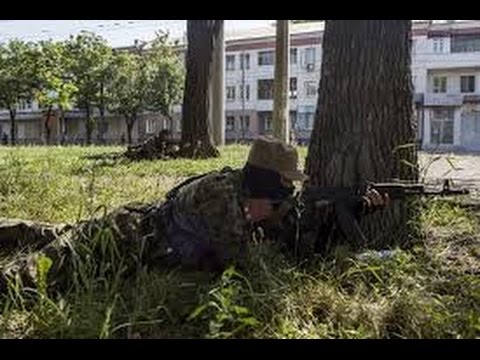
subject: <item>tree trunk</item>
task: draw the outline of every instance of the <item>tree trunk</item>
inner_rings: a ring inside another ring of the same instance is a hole
[[[99,109],[100,119],[100,126],[97,128],[99,129],[98,134],[98,140],[100,144],[104,144],[104,139],[105,119],[105,104],[104,85],[102,81],[100,89],[100,103],[98,109]]]
[[[66,144],[65,143],[66,128],[64,111],[62,107],[62,106],[59,106],[59,118],[60,136],[60,144],[62,145]]]
[[[127,133],[127,141],[130,146],[133,143],[132,136],[133,127],[135,123],[136,119],[136,116],[126,116],[125,119],[126,119]]]
[[[50,145],[51,133],[51,125],[50,121],[52,113],[52,106],[49,106],[47,110],[47,112],[44,125],[45,129],[45,139],[46,145]]]
[[[10,119],[10,131],[11,141],[11,145],[15,145],[16,143],[16,110],[15,108],[11,108],[9,109]]]
[[[89,105],[87,105],[86,108],[86,145],[90,145],[91,143],[91,138],[93,130],[93,120],[91,117],[91,110]]]
[[[274,137],[283,142],[288,144],[289,142],[289,98],[289,54],[290,50],[289,43],[289,20],[277,20],[276,31],[276,46],[275,67],[274,90],[274,102],[273,125],[273,131]]]
[[[213,145],[211,139],[211,114],[210,110],[211,102],[210,96],[212,86],[213,56],[217,35],[221,29],[221,20],[187,20],[187,27],[188,46],[187,51],[187,69],[182,114],[182,141],[184,152],[183,156],[205,158],[214,156],[218,156],[218,151]]]
[[[321,186],[354,186],[373,181],[378,182],[398,179],[415,181],[418,177],[413,108],[413,89],[411,79],[411,56],[410,52],[411,20],[327,20],[323,40],[322,73],[315,122],[306,163],[306,171],[310,178],[310,185]],[[362,226],[366,237],[374,244],[383,246],[405,236],[401,231],[407,229],[411,206],[395,202],[392,207],[364,218]]]

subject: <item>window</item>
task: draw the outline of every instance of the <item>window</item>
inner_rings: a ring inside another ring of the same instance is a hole
[[[250,87],[247,83],[247,85],[240,85],[240,99],[247,101],[250,99]],[[245,94],[244,91],[244,87],[245,89]]]
[[[451,52],[476,52],[480,51],[480,35],[453,35],[451,39]]]
[[[434,77],[433,80],[433,93],[446,93],[447,89],[447,77],[443,76],[439,77]]]
[[[240,69],[246,70],[250,69],[250,54],[248,53],[243,53],[241,54],[240,55]]]
[[[315,97],[317,94],[317,83],[314,81],[309,81],[305,82],[305,87],[306,97]]]
[[[442,38],[433,38],[433,52],[436,53],[443,53],[444,51],[444,39]]]
[[[475,76],[462,76],[460,77],[461,87],[461,93],[471,93],[475,92]]]
[[[147,119],[145,123],[145,130],[147,134],[151,134],[155,132],[156,129],[155,124],[155,119],[150,119],[152,118],[148,119]],[[104,129],[99,129],[100,132],[104,134],[108,129],[105,129],[105,131],[105,132],[101,131],[104,130]],[[108,127],[108,125],[105,121],[106,126]]]
[[[431,143],[439,145],[442,144],[453,144],[453,138],[454,110],[450,108],[440,108],[436,109],[433,109],[431,113]]]
[[[297,112],[294,110],[289,112],[290,124],[290,128],[292,129],[296,129],[297,127]]]
[[[305,114],[305,129],[307,130],[311,130],[313,129],[314,119],[314,112],[309,112]]]
[[[271,132],[272,128],[272,112],[270,111],[261,111],[263,112],[258,112],[259,126],[259,130],[260,134],[263,134]]]
[[[227,55],[226,58],[226,69],[227,71],[231,71],[235,70],[235,55]]]
[[[295,99],[297,98],[298,89],[297,84],[297,78],[290,78],[290,83],[289,92],[290,98]]]
[[[226,130],[229,131],[234,131],[235,129],[235,117],[233,116],[227,116],[226,119]]]
[[[266,118],[265,125],[265,131],[268,132],[272,131],[272,118],[270,117],[271,118]]]
[[[261,100],[266,100],[273,99],[273,89],[274,80],[272,79],[264,79],[262,80],[258,80],[258,99]]]
[[[297,119],[297,124],[296,128],[300,130],[312,130],[313,128],[315,111],[315,107],[313,106],[302,106],[300,107],[299,107]]]
[[[250,127],[250,118],[247,114],[247,116],[240,116],[240,127],[242,131],[249,131]]]
[[[298,49],[296,48],[291,48],[290,51],[290,63],[293,64],[297,64],[298,60]]]
[[[23,99],[19,101],[17,107],[18,110],[25,110],[32,109],[32,101],[30,99],[26,100],[23,100]]]
[[[235,99],[235,86],[227,86],[226,91],[227,102],[228,101],[234,101]]]
[[[316,57],[316,49],[312,47],[313,48],[309,48],[305,49],[305,65],[308,66],[310,65],[313,66],[315,65]]]
[[[258,65],[261,66],[273,65],[274,63],[274,51],[263,51],[258,53]]]

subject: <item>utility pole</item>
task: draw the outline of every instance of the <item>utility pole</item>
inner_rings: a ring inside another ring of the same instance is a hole
[[[241,125],[242,138],[244,141],[246,136],[245,129],[246,116],[245,113],[246,91],[245,76],[246,58],[246,55],[244,51],[243,53],[242,51],[240,64],[242,73],[242,93],[241,91],[242,100],[241,98],[242,104],[242,110]]]
[[[211,93],[211,114],[213,143],[217,146],[221,146],[225,145],[225,67],[225,52],[224,29],[224,20],[221,20],[222,22],[221,26],[214,49],[213,70],[213,77]]]
[[[276,29],[276,43],[275,66],[274,89],[273,129],[274,137],[283,142],[288,144],[290,139],[289,108],[289,67],[290,47],[289,24],[289,20],[277,20]]]

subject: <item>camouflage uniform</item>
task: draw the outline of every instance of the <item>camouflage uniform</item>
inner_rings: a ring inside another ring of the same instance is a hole
[[[80,223],[72,227],[67,228],[55,239],[37,253],[7,266],[2,272],[22,274],[22,278],[31,279],[35,277],[35,262],[40,254],[44,254],[54,261],[50,274],[51,282],[66,283],[75,266],[72,255],[82,258],[94,256],[97,262],[114,261],[111,257],[122,260],[129,270],[133,270],[140,265],[163,266],[180,265],[190,268],[220,271],[228,264],[241,262],[248,242],[252,233],[252,227],[245,217],[243,206],[247,194],[242,185],[243,174],[241,170],[214,171],[176,189],[167,195],[167,201],[145,206],[124,206],[101,218]],[[106,251],[106,245],[111,239],[114,249],[113,253]],[[36,231],[37,241],[44,241],[41,231]]]
[[[240,260],[251,235],[251,227],[244,213],[244,205],[246,198],[246,193],[242,185],[242,174],[241,170],[221,172],[214,172],[183,187],[171,202],[171,216],[168,217],[170,221],[167,225],[166,238],[168,242],[179,255],[185,265],[204,266],[203,261],[207,261],[206,266],[220,266]]]
[[[76,264],[87,261],[94,269],[105,264],[111,267],[119,264],[133,271],[139,266],[173,264],[200,269],[220,271],[228,264],[241,264],[254,228],[244,213],[247,198],[285,202],[293,190],[293,181],[303,181],[306,177],[297,169],[298,155],[295,149],[276,140],[267,138],[254,140],[244,169],[217,171],[191,179],[167,194],[167,201],[145,206],[124,206],[101,218],[83,222],[70,227],[63,227],[60,236],[51,242],[38,253],[1,269],[3,273],[24,274],[26,279],[36,277],[30,270],[35,269],[39,253],[43,253],[52,259],[53,265],[50,275],[53,282],[66,283],[76,274]],[[41,230],[32,233],[41,240]],[[0,228],[0,239],[8,230]]]

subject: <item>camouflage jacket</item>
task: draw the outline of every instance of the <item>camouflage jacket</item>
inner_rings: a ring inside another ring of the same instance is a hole
[[[243,177],[241,170],[230,170],[226,171],[215,171],[192,181],[177,189],[174,196],[170,195],[169,214],[166,224],[166,234],[167,241],[180,260],[183,265],[212,268],[220,268],[229,263],[236,263],[244,254],[245,248],[251,237],[252,227],[244,213],[244,206],[246,195],[242,185]]]

